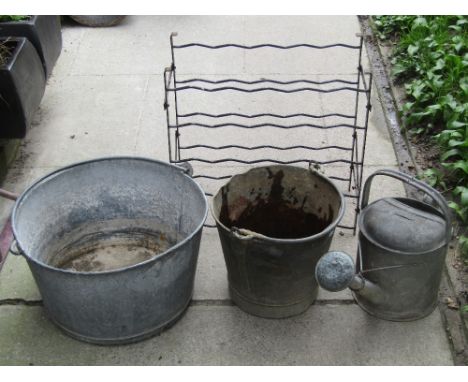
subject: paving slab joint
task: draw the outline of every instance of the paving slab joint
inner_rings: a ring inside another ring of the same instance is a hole
[[[230,299],[195,299],[191,301],[190,306],[235,306],[234,302]],[[314,301],[313,305],[321,306],[334,305],[352,305],[356,304],[355,299],[349,298],[351,299],[335,299],[331,300],[325,299],[318,299]]]
[[[4,299],[0,300],[0,306],[9,305],[13,305],[18,306],[16,305],[27,306],[42,306],[44,301],[40,300],[27,300],[19,298],[6,298],[8,299]]]
[[[194,299],[191,301],[189,306],[234,306],[234,303],[229,299]]]
[[[189,306],[235,306],[234,302],[229,299],[194,299],[190,302]],[[29,300],[18,298],[8,298],[0,300],[0,306],[6,305],[39,306],[43,306],[43,300]],[[320,300],[315,300],[314,305],[322,306],[331,305],[353,305],[357,303],[352,299],[346,299],[326,300],[318,299]]]

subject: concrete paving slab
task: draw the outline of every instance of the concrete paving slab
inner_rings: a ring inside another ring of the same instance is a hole
[[[29,130],[26,139],[27,144],[20,148],[24,159],[15,162],[13,166],[34,167],[46,167],[63,166],[71,163],[103,156],[122,155],[133,155],[136,142],[136,134],[138,130],[142,104],[148,80],[142,77],[131,76],[107,77],[80,77],[74,76],[55,87],[49,87],[43,102],[40,125]]]
[[[193,300],[230,300],[228,288],[227,271],[221,246],[217,230],[216,228],[204,228],[202,235],[202,240],[200,246],[199,256],[195,280]]]
[[[320,93],[320,97],[323,114],[341,113],[347,116],[354,116],[355,110],[355,100],[356,94],[354,91],[342,90],[334,92]],[[326,125],[330,125],[340,123],[347,123],[352,124],[354,120],[350,119],[332,117],[323,120]],[[349,86],[354,87],[357,85],[349,85],[341,83],[332,83],[319,86],[323,90],[342,89]],[[330,81],[337,77],[330,75],[326,76],[322,75],[317,77],[317,81]],[[344,76],[342,75],[338,78],[344,81],[355,81],[356,79],[354,75]],[[365,110],[360,102],[361,107],[358,109],[360,112]]]
[[[161,65],[163,61],[170,61],[169,38],[172,23],[170,19],[162,17],[137,17],[129,16],[116,28],[101,28],[98,33],[86,33],[81,39],[78,53],[71,69],[71,75],[108,75],[149,74],[162,73]]]
[[[102,347],[82,343],[65,336],[45,318],[42,307],[0,306],[0,349],[5,349],[0,356],[0,364],[6,365],[232,365],[453,365],[439,312],[435,312],[423,320],[406,323],[397,323],[375,319],[364,312],[356,305],[331,305],[315,305],[305,313],[294,318],[279,320],[264,319],[251,316],[232,306],[192,306],[177,324],[159,336],[137,344],[115,347]]]
[[[387,165],[396,166],[397,162],[390,136],[387,127],[381,104],[374,94],[371,101],[373,106],[369,118],[369,123],[366,146],[365,160],[368,165]]]
[[[168,161],[168,146],[166,122],[166,114],[163,107],[164,99],[164,88],[162,75],[152,75],[144,77],[148,80],[145,93],[141,102],[141,106],[139,118],[139,122],[133,148],[134,152],[133,155],[147,157],[161,160]]]
[[[275,41],[279,44],[291,44],[301,42],[324,44],[338,41],[347,44],[353,44],[356,38],[354,32],[359,30],[359,24],[356,16],[253,16],[247,16],[245,19],[245,30],[252,44],[264,43],[268,41]],[[304,41],[298,41],[298,37],[306,38]]]
[[[15,167],[9,169],[7,175],[2,183],[1,188],[14,193],[18,194],[22,192],[29,183],[28,183],[31,170],[29,168]],[[14,202],[10,200],[4,198],[0,198],[0,227],[3,227],[11,213],[14,206]]]
[[[209,45],[219,45],[227,43],[235,43],[244,44],[249,37],[244,31],[245,18],[244,16],[188,17],[174,17],[174,23],[171,27],[173,31],[178,32],[178,36],[174,40],[174,45],[181,45],[191,43],[203,43]],[[245,63],[244,52],[238,49],[234,48],[219,50],[212,50],[201,48],[188,48],[175,50],[175,57],[177,68],[179,74],[238,74],[244,72]],[[165,37],[169,48],[169,33],[165,33]]]
[[[272,17],[261,16],[259,17],[247,17],[245,23],[245,31],[248,37],[248,44],[274,43],[280,45],[290,45],[300,43],[323,45],[341,43],[355,46],[360,44],[356,35],[360,30],[357,18],[352,16],[346,17],[327,16],[311,17],[303,17],[299,16],[287,17],[280,16]],[[293,50],[281,51],[265,48],[260,51],[246,51],[246,73],[268,74],[273,73],[290,73],[303,74],[307,73],[322,74],[338,73],[347,74],[356,72],[359,50],[353,50],[338,47],[322,50],[310,50],[306,48],[298,48]]]
[[[169,160],[168,146],[166,126],[166,122],[165,117],[158,116],[160,117],[155,118],[144,116],[141,120],[140,128],[137,134],[134,148],[133,149],[133,155],[140,157],[145,157],[164,161],[168,162]]]
[[[177,41],[180,39],[180,43],[197,42],[201,42],[205,41],[208,44],[221,44],[229,42],[236,39],[239,41],[244,42],[248,36],[244,31],[247,16],[176,16],[170,18],[172,23],[171,25],[172,31],[178,32]]]
[[[243,17],[189,17],[185,16],[169,17],[129,16],[116,28],[103,29],[100,34],[88,33],[82,39],[78,56],[73,66],[72,73],[76,75],[84,75],[97,74],[101,75],[116,74],[162,74],[162,70],[171,63],[170,38],[171,32],[178,32],[178,36],[174,40],[175,45],[196,42],[200,42],[208,44],[219,44],[234,39],[243,43]],[[218,52],[195,48],[176,50],[176,64],[182,68],[185,62],[191,62],[187,73],[238,73],[243,66],[243,56],[232,51],[222,54]]]
[[[0,300],[17,299],[29,301],[37,301],[42,299],[41,296],[26,260],[22,257],[13,255],[10,252],[1,271],[0,284]]]
[[[276,50],[262,47],[262,51],[254,50],[246,52],[245,65],[247,74],[254,73],[258,75],[268,75],[276,73],[288,73],[295,74],[298,78],[308,74],[351,74],[356,72],[358,61],[359,50],[355,49],[347,49],[340,47],[332,47],[334,48],[316,50],[307,48],[297,48],[289,50]],[[353,46],[358,46],[359,42],[358,37],[353,42]],[[306,39],[298,37],[295,41],[303,42]],[[275,40],[269,39],[270,43],[277,44]],[[310,44],[315,44],[310,39]],[[330,43],[335,43],[335,41],[330,41]]]
[[[52,76],[49,79],[49,85],[58,81],[62,80],[71,74],[73,64],[77,57],[81,41],[89,29],[74,22],[66,20],[62,21],[62,50],[58,60],[53,70]]]
[[[372,108],[369,116],[366,145],[365,160],[365,165],[396,165],[396,158],[387,128],[385,119],[381,105],[373,91],[371,100]],[[336,113],[342,113],[348,115],[354,115],[355,111],[355,100],[356,94],[352,92],[340,92],[333,93],[322,93],[320,96],[323,114]],[[328,138],[329,142],[342,145],[344,147],[352,147],[352,129],[342,127],[329,130]],[[359,98],[357,120],[357,126],[361,127],[365,126],[366,103],[367,99],[365,95],[360,95]],[[324,124],[328,126],[340,124],[344,123],[353,125],[353,120],[336,117],[328,117],[324,119]],[[364,139],[364,130],[357,130],[359,154],[362,152],[362,146]],[[332,77],[323,75],[318,77],[325,81],[333,78]],[[341,76],[346,80],[355,80],[355,76]],[[325,85],[321,88],[326,89],[332,88],[328,85]]]
[[[243,73],[245,64],[244,53],[240,49],[215,50],[196,47],[181,49],[175,49],[174,56],[178,75],[189,75],[192,77],[198,77],[202,74],[221,75],[228,77],[234,76]],[[230,39],[223,39],[217,43],[210,37],[205,36],[198,39],[191,37],[189,33],[179,33],[179,37],[174,38],[174,45],[185,45],[191,43],[200,43],[214,46],[219,44],[223,44]],[[170,53],[169,33],[165,34],[167,50]],[[164,64],[163,68],[170,66],[172,61],[169,58]],[[239,41],[239,39],[233,41]]]

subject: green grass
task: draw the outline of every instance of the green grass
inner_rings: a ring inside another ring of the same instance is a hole
[[[394,45],[391,62],[393,79],[404,85],[407,101],[402,107],[401,114],[404,127],[414,134],[430,137],[439,147],[441,153],[439,166],[427,169],[422,176],[430,184],[452,193],[453,199],[449,204],[464,225],[468,222],[468,16],[375,16],[374,21],[379,39],[391,41]],[[466,259],[468,259],[468,236],[460,236],[460,247]]]

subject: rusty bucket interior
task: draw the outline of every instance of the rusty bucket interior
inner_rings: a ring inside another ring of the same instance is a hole
[[[268,237],[280,239],[297,239],[317,235],[325,230],[342,217],[344,210],[344,201],[336,186],[323,176],[313,171],[298,167],[277,165],[255,168],[243,174],[235,176],[223,187],[218,191],[213,200],[213,213],[217,222],[228,229],[241,229],[253,232]]]

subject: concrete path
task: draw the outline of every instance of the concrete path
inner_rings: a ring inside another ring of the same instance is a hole
[[[76,364],[207,365],[380,365],[451,365],[453,361],[439,310],[419,321],[408,323],[387,322],[370,317],[355,304],[349,292],[329,293],[321,290],[316,304],[299,317],[282,320],[270,320],[253,317],[233,306],[229,299],[225,265],[217,234],[214,230],[204,229],[195,284],[194,301],[181,321],[159,336],[137,344],[117,347],[102,347],[85,344],[67,337],[46,318],[38,302],[41,298],[25,260],[9,255],[0,275],[0,364],[72,365]],[[163,106],[162,70],[171,63],[169,40],[170,33],[177,30],[179,42],[204,42],[212,44],[231,42],[251,44],[270,42],[285,44],[304,42],[319,44],[340,43],[358,44],[359,21],[354,17],[132,17],[117,27],[106,29],[88,29],[70,23],[63,26],[63,51],[48,85],[40,109],[3,187],[18,192],[43,175],[70,163],[103,156],[126,155],[144,156],[164,160],[168,159],[166,123]],[[296,52],[284,59],[270,52],[259,55],[235,52],[207,57],[201,54],[189,54],[176,62],[180,79],[199,76],[207,78],[235,77],[245,79],[274,76],[278,79],[304,77],[311,79],[354,78],[356,60],[343,50],[335,49],[318,59]],[[226,104],[253,110],[305,109],[311,112],[352,111],[355,105],[342,95],[325,94],[313,100],[304,95],[291,97],[287,104],[272,96],[258,104],[255,98],[222,99],[217,95],[203,99],[188,97],[180,100],[184,112],[226,110]],[[374,99],[368,136],[364,177],[379,168],[398,168],[378,100]],[[357,240],[347,231],[337,230],[332,248],[345,250],[354,255]],[[316,144],[346,144],[349,135],[317,132],[310,140]],[[376,183],[372,197],[401,194],[403,188],[394,182],[383,180]],[[294,144],[310,138],[289,133],[275,138],[283,143]],[[2,224],[11,211],[12,203],[0,200],[0,215]],[[329,166],[324,169],[327,175],[345,175],[346,166]],[[259,131],[251,143],[260,144],[268,137]],[[226,132],[222,143],[236,139],[235,134]],[[354,207],[349,203],[347,220]]]

